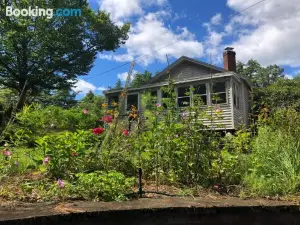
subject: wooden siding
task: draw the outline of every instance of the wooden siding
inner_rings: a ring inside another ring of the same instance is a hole
[[[227,103],[219,104],[222,111],[221,115],[222,119],[217,120],[213,121],[213,126],[211,121],[207,119],[203,119],[203,123],[209,127],[219,130],[231,130],[236,129],[242,124],[248,124],[249,106],[249,88],[240,77],[234,73],[227,72],[223,73],[218,73],[210,74],[210,69],[203,67],[199,65],[195,65],[189,62],[183,62],[177,66],[170,73],[171,77],[174,81],[176,91],[178,86],[191,86],[203,83],[207,84],[207,100],[208,98],[207,114],[210,115],[211,111],[208,109],[211,105],[210,91],[209,84],[212,76],[213,82],[226,81]],[[139,111],[142,115],[143,110],[140,103],[142,93],[148,90],[157,90],[158,98],[158,102],[161,103],[161,92],[160,87],[168,85],[168,82],[166,81],[167,77],[163,76],[155,82],[141,88],[130,90],[129,88],[129,93],[139,93]],[[237,93],[240,97],[240,106],[238,110],[234,105],[233,100],[233,83],[237,84],[239,88],[239,93]],[[212,105],[213,111],[213,115],[217,106]],[[106,96],[114,95],[115,93],[107,93]]]
[[[244,125],[248,125],[249,123],[249,90],[242,80],[234,79],[232,80],[234,81],[239,88],[238,93],[237,93],[240,97],[239,105],[240,105],[239,109],[238,109],[233,105],[234,126],[235,129],[244,124]],[[232,96],[233,98],[233,93]]]
[[[170,71],[170,76],[172,80],[177,81],[188,79],[190,79],[202,76],[206,76],[210,74],[210,72],[214,74],[217,72],[216,70],[210,69],[206,67],[198,65],[195,65],[194,63],[186,61],[187,62],[182,62],[182,63],[178,65]],[[169,77],[167,73],[160,78],[156,80],[153,84],[167,81]]]

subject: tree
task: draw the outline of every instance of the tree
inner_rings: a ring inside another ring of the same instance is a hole
[[[50,92],[45,93],[45,92],[37,96],[31,101],[29,102],[31,103],[33,102],[37,102],[45,106],[53,105],[65,108],[70,108],[76,105],[77,104],[76,95],[78,94],[70,89],[59,89],[61,90],[56,90],[49,93]]]
[[[150,72],[146,70],[144,73],[139,73],[135,74],[135,76],[130,85],[130,87],[135,88],[142,87],[140,86],[144,85],[149,82],[152,77],[152,73],[150,73]]]
[[[118,79],[116,83],[114,88],[117,89],[123,88],[122,87],[122,83],[120,79]]]
[[[246,76],[249,80],[253,87],[265,87],[277,81],[279,78],[283,78],[284,76],[283,71],[284,73],[284,69],[276,65],[270,65],[266,67],[262,67],[256,60],[251,59],[245,64],[244,64],[240,62],[237,63],[237,73]]]
[[[16,108],[21,109],[25,103],[29,95],[35,96],[45,91],[63,89],[68,90],[75,82],[77,77],[88,73],[92,66],[97,53],[104,51],[112,51],[116,49],[128,39],[129,24],[126,24],[121,27],[116,26],[110,19],[108,14],[102,11],[96,12],[89,8],[88,3],[84,0],[80,6],[78,0],[61,1],[53,0],[38,0],[34,1],[24,0],[15,1],[9,0],[5,0],[0,2],[0,84],[7,88],[14,90],[18,93],[20,100]],[[40,8],[50,8],[54,9],[61,8],[81,8],[82,12],[82,16],[54,17],[50,19],[46,17],[10,16],[5,15],[6,6],[12,6],[20,9],[38,6]]]
[[[274,108],[291,107],[291,106],[295,107],[299,112],[300,110],[300,74],[293,79],[280,79],[266,88],[262,94],[262,99],[269,107]]]

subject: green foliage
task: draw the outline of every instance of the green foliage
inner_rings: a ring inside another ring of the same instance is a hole
[[[118,89],[122,88],[122,83],[121,79],[118,79],[115,85],[114,89]]]
[[[223,138],[223,148],[219,151],[215,152],[213,161],[212,162],[211,175],[214,179],[215,183],[219,183],[227,185],[239,185],[248,168],[248,164],[247,160],[251,147],[251,133],[246,130],[238,130],[234,136],[229,133],[225,134],[227,135]]]
[[[75,185],[73,185],[71,192],[72,193],[83,198],[93,200],[116,201],[127,200],[125,195],[129,193],[134,183],[135,178],[126,178],[122,173],[115,171],[104,172],[102,171],[96,171],[92,173],[79,173],[75,175],[77,179]]]
[[[294,137],[287,133],[281,130],[274,130],[268,126],[264,126],[259,129],[258,135],[255,139],[253,145],[253,151],[249,158],[251,165],[248,174],[245,176],[244,181],[250,192],[260,196],[283,195],[296,193],[300,187],[300,163],[299,159],[300,155],[300,144],[299,139]]]
[[[263,90],[261,90],[260,98],[270,107],[272,108],[283,107],[296,107],[299,112],[300,110],[300,76],[298,77],[293,78],[295,79],[280,79],[278,80],[274,83]]]
[[[90,70],[96,57],[97,53],[105,51],[112,51],[116,49],[128,39],[129,24],[125,24],[121,27],[114,24],[110,19],[108,14],[102,11],[95,11],[90,8],[87,2],[78,7],[78,0],[61,1],[49,0],[51,1],[38,0],[33,2],[26,0],[18,1],[1,1],[0,6],[0,22],[1,26],[0,33],[0,50],[3,54],[0,55],[0,84],[15,91],[19,94],[20,98],[18,109],[21,109],[28,99],[28,96],[36,96],[47,90],[68,89],[76,82],[76,78],[81,75],[86,75]],[[23,17],[5,16],[6,6],[13,6],[13,8],[25,8],[38,6],[40,8],[50,8],[54,9],[61,8],[81,8],[82,12],[82,16],[59,17],[54,16],[53,18],[41,17],[36,18],[30,17]]]
[[[47,169],[51,177],[62,178],[70,178],[76,173],[82,172],[85,168],[87,161],[87,157],[94,152],[94,143],[101,141],[101,136],[97,137],[90,131],[79,131],[75,132],[67,132],[60,134],[47,135],[35,141],[38,145],[38,149],[43,152],[43,158],[40,158],[41,171]],[[50,162],[46,165],[42,165],[42,159],[47,156],[51,157],[50,158]]]
[[[150,81],[152,77],[152,73],[150,73],[150,72],[146,70],[144,73],[136,73],[130,85],[130,87],[135,88],[136,88],[140,87],[144,85]]]
[[[244,64],[240,62],[237,63],[237,72],[238,74],[246,76],[249,80],[253,87],[265,87],[275,82],[279,79],[284,77],[284,69],[276,65],[270,65],[266,67],[262,67],[256,60],[251,59],[245,64]]]

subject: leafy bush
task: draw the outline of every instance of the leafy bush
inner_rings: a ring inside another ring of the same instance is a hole
[[[90,131],[83,131],[79,130],[79,131],[73,133],[71,132],[67,132],[59,134],[47,135],[41,138],[36,141],[38,145],[38,149],[44,153],[43,157],[49,157],[49,159],[46,163],[46,167],[48,170],[51,176],[58,178],[68,177],[73,174],[78,173],[83,171],[87,162],[87,157],[94,151],[93,147],[97,142],[101,141],[101,136],[96,136]],[[40,160],[40,164],[42,164],[42,158]]]
[[[243,129],[236,132],[234,136],[229,133],[226,134],[222,141],[224,145],[220,151],[215,152],[214,157],[212,161],[211,175],[215,182],[220,183],[227,185],[239,185],[248,168],[247,160],[251,147],[251,133],[248,131]]]
[[[71,192],[76,195],[82,197],[86,199],[94,199],[99,200],[99,199],[107,201],[117,200],[117,201],[126,199],[125,195],[130,192],[130,188],[134,183],[134,178],[127,178],[121,173],[114,171],[105,172],[101,171],[96,171],[92,173],[79,173],[75,175],[78,179],[75,184],[72,188]]]
[[[258,135],[255,139],[253,145],[253,151],[249,158],[251,165],[249,173],[245,176],[244,181],[246,185],[252,193],[262,196],[279,194],[283,195],[297,192],[300,188],[300,140],[281,130],[274,130],[267,126],[259,128]]]

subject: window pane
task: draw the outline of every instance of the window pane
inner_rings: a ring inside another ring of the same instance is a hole
[[[151,96],[153,97],[157,97],[157,91],[151,91]]]
[[[224,92],[226,92],[225,82],[216,82],[218,83],[214,83],[213,86],[213,93]]]
[[[190,106],[190,97],[185,97],[181,98],[178,98],[178,107],[186,107]]]
[[[117,95],[115,96],[110,96],[108,100],[108,103],[110,106],[113,102],[118,103],[119,101],[119,96]]]
[[[237,106],[237,97],[235,93],[233,97],[234,105],[236,108]]]
[[[194,87],[194,94],[200,94],[198,95],[206,94],[206,85],[205,84],[201,84],[199,85],[198,85]]]
[[[132,105],[136,107],[137,109],[138,105],[138,95],[136,94],[132,95],[128,95],[127,98],[127,110],[130,110],[131,106]]]
[[[169,93],[162,91],[162,98],[170,98],[171,97]]]
[[[203,105],[207,105],[207,97],[208,96],[204,95],[202,96],[201,96],[203,103]]]
[[[178,97],[188,96],[190,95],[186,93],[190,91],[190,87],[179,87],[178,90]]]
[[[219,93],[221,94],[217,94],[213,95],[212,102],[214,104],[226,103],[227,102],[226,99],[226,93]]]

